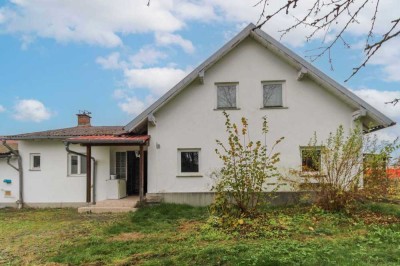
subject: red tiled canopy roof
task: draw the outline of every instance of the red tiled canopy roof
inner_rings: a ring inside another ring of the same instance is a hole
[[[111,136],[104,135],[102,136],[83,136],[71,138],[67,138],[66,142],[73,144],[140,144],[145,144],[150,139],[150,135],[135,135]]]

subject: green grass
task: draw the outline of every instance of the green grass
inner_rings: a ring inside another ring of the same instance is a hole
[[[399,205],[375,203],[360,206],[353,214],[329,213],[307,207],[298,207],[270,209],[268,223],[275,230],[267,229],[263,237],[240,236],[229,231],[222,231],[214,228],[206,221],[209,217],[207,208],[196,208],[184,205],[165,204],[147,207],[130,214],[78,214],[74,209],[13,210],[0,210],[0,265],[24,265],[54,263],[74,265],[198,265],[364,265],[400,265],[400,228]]]

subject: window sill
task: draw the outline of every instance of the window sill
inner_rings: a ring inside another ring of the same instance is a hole
[[[319,172],[301,172],[300,175],[300,177],[322,177],[326,176],[326,175]]]
[[[41,171],[41,169],[29,169],[29,171]]]
[[[263,107],[259,108],[262,110],[273,109],[290,109],[287,107],[282,107],[276,106],[278,107]]]
[[[181,173],[183,174],[179,174],[175,177],[203,177],[203,175],[198,173],[186,173],[188,174]]]
[[[239,108],[215,108],[214,111],[222,111],[237,110],[242,110]]]
[[[71,177],[86,177],[86,174],[69,174],[66,176]]]

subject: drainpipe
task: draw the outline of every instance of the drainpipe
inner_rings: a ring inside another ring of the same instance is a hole
[[[19,172],[19,198],[17,202],[18,206],[19,209],[23,208],[23,173],[22,158],[19,153],[19,152],[11,148],[6,142],[6,140],[2,140],[2,144],[14,155],[17,157],[18,161],[18,168],[10,164],[10,156],[7,160],[7,163]]]
[[[93,193],[93,198],[92,203],[95,204],[96,202],[96,167],[96,161],[94,157],[92,155],[91,159],[93,162]],[[64,142],[65,148],[67,152],[73,154],[81,156],[87,157],[85,154],[70,150],[69,147],[70,143],[66,142]]]

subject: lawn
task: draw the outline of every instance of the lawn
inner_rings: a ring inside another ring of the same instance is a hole
[[[358,206],[351,214],[339,213],[331,214],[312,207],[295,207],[269,210],[269,229],[261,236],[242,235],[218,230],[210,226],[207,220],[209,216],[207,208],[196,208],[183,205],[163,204],[143,208],[134,213],[124,214],[78,214],[75,209],[62,209],[22,210],[0,209],[0,265],[62,264],[77,265],[257,265],[400,265],[400,205],[375,203]]]

